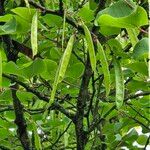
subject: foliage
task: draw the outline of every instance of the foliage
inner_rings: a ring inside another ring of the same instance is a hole
[[[33,149],[42,150],[47,150],[51,149],[58,150],[66,149],[91,150],[106,149],[110,150],[127,148],[128,149],[148,149],[150,127],[149,112],[150,78],[150,69],[148,73],[149,58],[148,29],[148,0],[75,0],[71,1],[67,0],[1,0],[0,3],[0,149],[11,150],[29,150]]]

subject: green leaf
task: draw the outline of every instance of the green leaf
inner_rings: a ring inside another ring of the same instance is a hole
[[[82,20],[86,22],[92,22],[90,21],[94,20],[94,12],[93,11],[89,9],[89,5],[87,4],[86,4],[79,10],[78,16],[79,14],[79,18],[80,16]]]
[[[108,26],[122,28],[133,28],[143,26],[148,24],[147,14],[143,7],[137,6],[136,7],[134,3],[133,2],[130,6],[126,1],[122,0],[119,0],[119,1],[115,3],[108,8],[100,12],[99,13],[98,15],[95,23],[98,23],[98,25],[103,26]]]
[[[114,62],[115,76],[116,90],[116,105],[119,110],[123,104],[124,96],[124,80],[122,71],[121,66],[119,62],[116,58],[114,58]]]
[[[32,22],[32,19],[36,11],[34,10],[36,9],[33,9],[29,8],[31,9],[24,7],[18,7],[16,8],[11,10],[12,12],[19,16],[24,20],[30,23]]]
[[[16,20],[13,16],[12,19],[11,19],[2,26],[0,26],[0,35],[11,34],[12,34],[16,33],[17,25],[17,24]]]
[[[101,34],[103,34],[105,36],[118,35],[120,32],[120,28],[113,27],[107,26],[101,26],[100,30],[99,30]]]
[[[37,13],[38,12],[36,12],[33,17],[31,27],[31,44],[33,53],[33,57],[37,54],[38,48],[37,36],[38,22],[37,16],[38,18]]]
[[[27,102],[32,101],[32,99],[34,96],[32,93],[24,91],[17,91],[17,96],[19,99],[20,100],[22,101],[20,102]]]
[[[65,75],[66,70],[69,63],[70,58],[73,46],[74,40],[74,35],[72,35],[69,40],[65,51],[60,62],[55,78],[53,85],[53,90],[51,92],[50,100],[47,106],[48,109],[49,107],[54,101],[56,91],[58,83],[61,82]],[[46,110],[44,117],[46,117],[47,113],[47,112]]]
[[[10,61],[7,63],[3,64],[3,73],[5,73],[17,75],[22,75],[22,71],[20,69],[14,62]]]
[[[99,42],[100,41],[97,41],[98,49],[98,55],[101,62],[102,69],[104,76],[104,81],[106,92],[106,96],[108,96],[110,91],[110,83],[111,85],[110,76],[109,68],[106,56],[102,46]]]
[[[9,131],[5,128],[0,128],[0,141],[4,139],[8,138],[9,135],[10,137]]]
[[[131,28],[127,28],[127,31],[131,42],[133,47],[135,46],[138,41],[137,34],[136,35],[136,30]]]
[[[142,74],[146,76],[148,76],[148,67],[146,63],[144,62],[133,62],[135,63],[130,63],[124,66],[128,68],[129,68],[134,71]]]
[[[25,67],[21,70],[23,70],[23,76],[28,77],[26,78],[30,78],[36,75],[40,75],[41,74],[45,71],[46,71],[46,65],[44,61],[45,60],[43,60],[39,58],[37,59],[35,59],[32,63],[27,63],[27,64],[26,63],[27,67]],[[29,67],[28,65],[29,64]]]
[[[126,141],[130,142],[131,143],[135,141],[138,137],[138,135],[137,131],[133,128],[128,134],[123,137],[123,140]]]
[[[48,59],[44,59],[44,62],[46,66],[45,72],[44,70],[43,73],[41,75],[44,79],[53,80],[54,80],[56,72],[57,66],[58,66],[56,62],[52,60]]]
[[[0,22],[6,22],[12,19],[12,15],[11,14],[7,14],[3,16],[0,16]]]
[[[97,8],[99,1],[97,0],[89,0],[89,5],[90,9],[92,9],[93,10]]]
[[[16,19],[17,25],[16,33],[14,34],[18,33],[16,34],[27,34],[27,31],[28,33],[31,29],[31,23],[28,22],[19,16],[18,15],[14,15],[15,19]]]
[[[141,145],[145,145],[148,138],[146,135],[140,135],[137,140],[137,143]]]
[[[96,72],[96,58],[95,53],[94,46],[90,31],[89,30],[85,24],[83,22],[83,26],[84,30],[87,43],[88,47],[89,54],[90,58],[91,66],[93,71]]]
[[[111,39],[107,41],[107,43],[110,49],[115,55],[115,56],[119,56],[123,58],[128,58],[129,57],[128,54],[127,55],[124,51],[123,53],[123,49],[121,43],[116,39]]]
[[[53,14],[48,14],[43,17],[42,18],[45,24],[46,23],[48,26],[53,27],[61,27],[62,25],[63,20],[62,19],[60,16],[52,15]],[[55,18],[55,19],[54,20],[54,18]]]
[[[143,58],[148,58],[149,45],[148,38],[144,38],[140,40],[135,46],[133,51],[133,55],[134,59],[138,59],[136,60]]]
[[[70,67],[68,67],[66,74],[66,76],[71,77],[76,79],[80,78],[84,70],[84,65],[81,63],[77,63],[70,65]]]

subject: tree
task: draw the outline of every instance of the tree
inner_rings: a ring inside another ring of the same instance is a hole
[[[149,58],[148,53],[148,0],[85,0],[75,0],[71,1],[67,0],[19,0],[0,0],[0,149],[5,150],[9,149],[22,150],[22,149],[29,150],[33,149],[40,150],[52,149],[57,150],[69,149],[88,150],[123,149],[123,147],[130,149],[144,149],[148,148],[150,136],[146,133],[150,132],[149,124],[150,122],[149,117],[150,74],[148,71]],[[141,129],[141,134],[138,133]]]

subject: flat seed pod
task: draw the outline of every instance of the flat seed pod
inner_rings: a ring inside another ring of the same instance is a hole
[[[94,46],[90,31],[89,30],[85,24],[83,22],[83,27],[85,34],[86,39],[88,47],[88,48],[90,59],[92,69],[96,74],[96,58],[95,53]]]
[[[101,63],[102,69],[104,76],[104,81],[106,92],[106,96],[108,96],[110,91],[110,83],[111,85],[110,77],[110,73],[108,64],[106,56],[102,46],[97,39],[98,54],[98,57]]]
[[[53,85],[53,90],[51,92],[50,100],[47,106],[48,109],[49,107],[54,101],[56,91],[58,83],[60,83],[64,77],[65,75],[66,69],[67,71],[67,66],[68,66],[72,50],[74,41],[74,35],[72,35],[69,40],[65,51],[60,62],[58,69],[56,73],[55,78]],[[47,115],[47,109],[44,115],[44,119]]]
[[[33,17],[32,19],[31,30],[31,43],[33,55],[33,58],[37,53],[38,49],[37,36],[38,21],[37,16],[37,12],[36,12]]]
[[[118,109],[121,108],[122,104],[123,106],[124,94],[124,80],[122,71],[121,66],[118,60],[114,58],[114,62],[115,76],[116,90],[116,105]]]

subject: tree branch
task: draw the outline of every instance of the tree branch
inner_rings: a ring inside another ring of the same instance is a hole
[[[88,131],[86,132],[88,133],[92,132],[95,128],[95,126],[96,128],[98,124],[101,123],[101,120],[102,122],[104,117],[105,119],[115,108],[116,110],[116,108],[115,104],[114,106],[111,106],[113,107],[109,110],[107,112],[103,117],[103,118],[100,118],[96,120],[96,121],[92,123]],[[126,102],[131,99],[138,98],[136,97],[143,96],[150,95],[150,91],[146,91],[146,92],[139,93],[134,95],[131,95],[124,99],[124,102]]]
[[[29,92],[33,93],[35,95],[41,100],[46,101],[44,102],[49,102],[49,100],[50,98],[46,95],[43,94],[36,90],[37,89],[32,88],[26,84],[18,80],[16,77],[4,74],[3,73],[3,77],[4,77],[8,79],[12,80],[12,81],[17,83],[23,87]],[[74,122],[75,122],[74,114],[71,113],[61,106],[58,102],[54,102],[50,108],[51,109],[57,109],[62,113],[65,115]]]
[[[50,149],[51,149],[58,143],[61,138],[65,133],[65,131],[66,133],[69,128],[72,122],[72,120],[67,126],[65,130],[63,131],[52,145],[51,147],[50,145]]]
[[[60,13],[64,13],[63,6],[63,0],[59,0],[59,9]]]
[[[84,149],[85,144],[87,139],[87,137],[84,130],[83,125],[84,113],[84,109],[89,98],[88,87],[90,81],[91,75],[92,77],[92,73],[89,57],[88,55],[87,62],[85,68],[84,74],[83,75],[80,89],[78,98],[77,102],[77,106],[76,121],[75,126],[76,130],[77,144],[77,149],[79,150]]]
[[[146,150],[147,146],[149,145],[150,139],[150,134],[149,137],[147,139],[146,143],[144,147],[144,150]]]
[[[126,99],[125,97],[124,102],[126,102],[131,99],[138,98],[139,96],[143,96],[150,95],[150,91],[144,91],[146,92],[142,92],[134,95],[129,95]]]
[[[13,85],[12,86],[12,94],[14,109],[16,118],[15,120],[15,124],[18,126],[17,133],[24,149],[27,150],[31,150],[31,148],[30,141],[28,135],[26,127],[27,129],[27,127],[25,119],[24,120],[23,106],[20,102],[20,101],[17,96],[16,93],[15,87],[17,90],[18,88],[17,84]]]
[[[29,3],[36,8],[41,10],[41,11],[45,13],[43,14],[51,14],[56,15],[62,17],[63,17],[64,14],[61,12],[59,11],[61,10],[55,10],[47,9],[44,7],[38,4],[32,0],[29,0]],[[83,30],[83,28],[72,20],[67,17],[66,18],[66,22],[71,25],[75,28],[82,33],[84,33]]]

